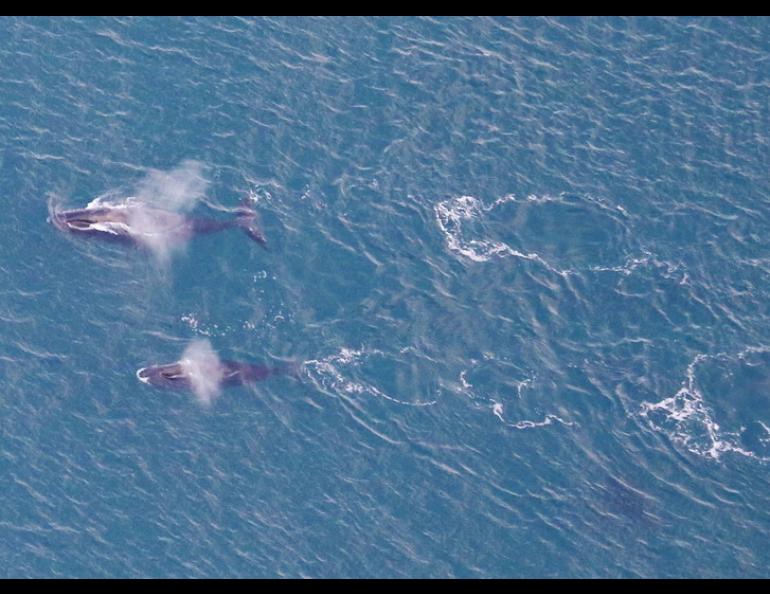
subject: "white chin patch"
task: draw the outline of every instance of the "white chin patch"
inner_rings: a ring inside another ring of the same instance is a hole
[[[146,369],[147,368],[140,368],[136,373],[137,378],[138,378],[142,383],[149,384],[149,377],[143,377],[142,374]]]
[[[118,235],[122,232],[131,232],[131,228],[123,222],[97,222],[89,226],[89,229],[109,233],[114,235]]]

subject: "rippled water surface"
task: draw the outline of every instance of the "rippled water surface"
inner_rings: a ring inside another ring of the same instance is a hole
[[[0,29],[0,576],[457,576],[770,576],[770,218],[770,21],[750,19],[1,19]],[[235,229],[190,239],[164,252],[68,236],[47,222],[49,204],[78,209],[97,199],[123,200],[133,194],[154,201],[186,200],[184,214],[228,220],[245,198],[258,212],[268,251]],[[209,357],[269,365],[296,364],[298,371],[216,393],[205,406],[191,394],[158,390],[137,380],[137,368],[172,361],[207,340]],[[206,180],[190,187],[173,176],[192,163]]]

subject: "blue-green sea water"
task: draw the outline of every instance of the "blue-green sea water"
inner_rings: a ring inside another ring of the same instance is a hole
[[[575,577],[770,576],[770,22],[766,19],[2,18],[0,29],[0,576]],[[205,174],[205,191],[189,214],[227,218],[245,197],[258,210],[269,251],[234,230],[195,238],[160,259],[153,251],[72,237],[47,222],[49,202],[76,209],[103,195],[128,197],[154,179],[168,179],[188,162]],[[138,367],[177,360],[191,343],[206,340],[222,359],[264,364],[299,363],[298,373],[224,390],[206,407],[191,394],[158,390],[136,380]]]

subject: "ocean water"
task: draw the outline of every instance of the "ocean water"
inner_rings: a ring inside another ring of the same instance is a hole
[[[754,19],[2,18],[0,33],[0,576],[579,577],[770,576],[770,20]],[[165,254],[64,235],[47,222],[49,202],[76,209],[99,197],[124,198],[139,192],[161,201],[184,199],[191,215],[227,218],[244,198],[258,211],[269,251],[235,230],[192,239]],[[221,359],[270,364],[297,363],[299,373],[221,391],[206,407],[190,393],[157,390],[136,380],[139,367],[173,361],[204,340]],[[173,176],[192,162],[206,182],[193,188]]]

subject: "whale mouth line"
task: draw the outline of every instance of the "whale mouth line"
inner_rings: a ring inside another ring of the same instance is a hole
[[[79,219],[71,219],[66,221],[66,224],[72,228],[79,229],[87,229],[94,225],[95,221],[88,219],[81,218]]]

